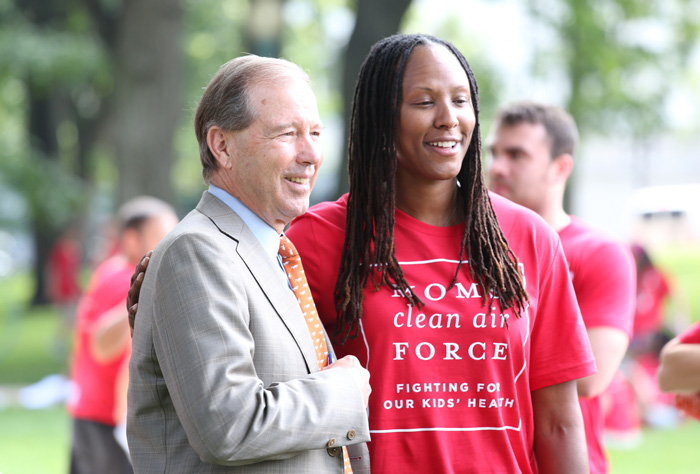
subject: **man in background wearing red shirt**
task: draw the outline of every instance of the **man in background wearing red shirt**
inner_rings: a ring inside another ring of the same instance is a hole
[[[560,108],[530,102],[514,103],[502,109],[496,118],[490,143],[491,158],[488,167],[489,187],[493,191],[540,214],[559,234],[568,263],[574,288],[599,372],[579,380],[577,384],[586,433],[591,474],[603,474],[610,470],[603,445],[603,416],[599,395],[607,388],[622,360],[628,345],[632,329],[635,304],[635,272],[633,259],[627,246],[614,240],[565,212],[563,202],[566,183],[573,167],[573,155],[578,137],[577,129],[572,117]]]
[[[70,474],[120,474],[133,472],[128,457],[115,438],[114,428],[125,415],[126,389],[118,380],[125,380],[131,346],[125,303],[133,270],[143,254],[154,247],[177,223],[178,219],[171,206],[155,198],[144,196],[130,200],[121,207],[117,216],[119,232],[119,252],[104,262],[96,269],[87,289],[78,306],[72,373],[74,390],[68,404],[68,409],[73,419],[73,429]]]

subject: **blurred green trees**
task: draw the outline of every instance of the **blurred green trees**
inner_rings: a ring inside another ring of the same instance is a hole
[[[688,59],[697,46],[700,35],[700,2],[692,0],[558,0],[551,2],[529,0],[528,4],[540,36],[534,72],[544,77],[562,75],[568,91],[564,106],[574,117],[582,135],[599,134],[614,134],[630,140],[630,147],[638,151],[638,174],[646,176],[645,148],[668,128],[668,116],[667,101],[669,94],[683,82]],[[576,182],[576,173],[566,191],[565,207],[569,208],[570,195]]]
[[[700,3],[693,0],[558,0],[554,2],[529,1],[529,5],[537,26],[544,31],[539,42],[535,72],[543,76],[563,73],[568,90],[568,96],[564,106],[574,117],[582,130],[589,132],[619,132],[638,139],[664,129],[665,101],[669,93],[683,76],[689,55],[697,44],[700,36]]]
[[[100,103],[112,84],[106,69],[106,56],[102,48],[86,38],[90,31],[88,18],[67,1],[57,1],[47,5],[41,1],[0,2],[0,95],[4,112],[0,117],[0,133],[2,138],[0,174],[5,185],[13,189],[24,198],[28,226],[34,238],[36,287],[34,303],[44,302],[44,263],[55,235],[72,214],[79,213],[84,203],[84,181],[88,174],[88,154],[90,138],[97,128]]]
[[[116,204],[137,194],[152,194],[176,203],[181,210],[191,209],[203,187],[191,121],[202,88],[222,63],[245,52],[286,57],[310,71],[322,115],[334,134],[327,135],[327,163],[321,173],[345,169],[343,126],[358,69],[372,43],[398,31],[425,32],[449,39],[465,53],[480,83],[484,130],[501,99],[500,80],[488,47],[463,26],[462,20],[474,11],[458,1],[450,3],[449,14],[428,28],[417,10],[428,2],[405,0],[153,0],[0,0],[0,194],[11,188],[24,204],[23,227],[33,234],[35,245],[36,302],[42,302],[44,260],[56,233],[71,218],[95,211],[110,212]],[[698,2],[677,0],[647,2],[643,0],[554,0],[528,3],[538,32],[535,72],[558,79],[568,93],[566,103],[583,131],[618,131],[636,136],[649,136],[662,122],[665,97],[697,40],[700,17]],[[317,182],[323,199],[335,198],[346,186],[345,175]],[[671,33],[664,42],[647,37],[660,29]]]

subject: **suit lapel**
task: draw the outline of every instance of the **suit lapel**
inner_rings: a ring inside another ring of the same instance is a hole
[[[237,242],[236,249],[238,254],[289,331],[296,342],[305,360],[309,373],[318,371],[316,356],[311,337],[297,300],[292,291],[282,286],[285,281],[283,270],[272,263],[255,236],[236,213],[220,200],[206,191],[196,209],[208,217],[217,227],[221,232]]]

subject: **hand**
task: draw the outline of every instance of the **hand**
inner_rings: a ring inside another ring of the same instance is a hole
[[[369,382],[370,375],[369,371],[362,367],[358,359],[354,356],[349,355],[338,360],[324,369],[343,368],[347,369],[361,392],[365,407],[368,407],[368,400],[371,392],[371,388]]]
[[[136,267],[131,279],[130,288],[128,292],[127,299],[128,320],[130,329],[130,333],[133,338],[135,319],[138,308],[138,302],[142,283],[153,251],[152,251],[147,252]]]

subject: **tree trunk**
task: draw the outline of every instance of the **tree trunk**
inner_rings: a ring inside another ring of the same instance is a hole
[[[182,53],[183,7],[178,0],[125,0],[115,48],[115,87],[113,124],[113,140],[119,174],[118,199],[120,203],[137,195],[147,194],[172,202],[173,196],[171,174],[174,158],[173,140],[182,108],[182,88],[184,71]]]
[[[58,144],[55,131],[56,123],[51,92],[45,91],[37,91],[29,80],[29,103],[28,126],[31,147],[47,159],[56,159],[58,155]],[[33,267],[35,286],[30,305],[40,305],[49,303],[46,287],[46,263],[52,245],[56,237],[56,230],[47,222],[39,207],[46,203],[36,202],[30,198],[30,228],[32,233],[35,257]]]
[[[380,2],[373,0],[357,0],[357,13],[355,27],[345,52],[342,81],[343,109],[345,139],[342,144],[342,162],[337,189],[337,195],[347,192],[349,188],[347,164],[347,140],[352,101],[354,89],[361,66],[372,45],[382,38],[389,36],[398,32],[403,17],[412,0],[387,0]]]
[[[282,42],[282,32],[283,28],[282,15],[283,6],[286,0],[250,0],[250,5],[249,16],[245,33],[245,46],[244,50],[259,56],[276,58],[281,56]]]

